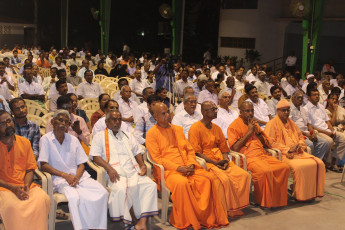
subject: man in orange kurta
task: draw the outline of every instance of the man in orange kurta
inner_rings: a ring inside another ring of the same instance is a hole
[[[269,208],[274,207],[287,206],[287,187],[289,172],[289,166],[273,157],[267,155],[264,149],[265,148],[269,147],[269,141],[259,126],[254,122],[254,110],[253,105],[249,102],[243,102],[240,107],[240,115],[228,128],[228,140],[230,148],[245,155],[247,160],[247,168],[251,173],[254,186],[254,193],[256,201],[260,206]]]
[[[47,229],[47,220],[50,204],[50,200],[47,194],[35,184],[32,184],[33,176],[33,171],[38,167],[31,147],[30,141],[23,137],[15,135],[15,130],[12,118],[6,111],[0,109],[0,196],[0,215],[5,228],[11,230],[23,229],[28,230]]]
[[[197,155],[206,160],[207,171],[212,172],[215,176],[219,178],[223,187],[224,197],[226,205],[226,209],[230,217],[238,216],[244,214],[239,210],[249,206],[249,174],[244,170],[237,166],[232,162],[230,162],[228,157],[229,151],[225,137],[220,127],[213,123],[211,121],[217,117],[217,107],[213,102],[207,101],[201,104],[201,111],[203,116],[202,120],[195,123],[190,127],[188,138],[194,149]]]
[[[173,204],[173,209],[169,219],[171,224],[179,229],[184,229],[188,228],[201,229],[201,227],[210,228],[217,228],[228,225],[227,215],[218,196],[216,184],[217,178],[210,173],[206,171],[197,163],[195,153],[192,147],[185,137],[181,127],[170,124],[170,114],[167,106],[162,103],[157,103],[153,109],[153,115],[157,122],[148,132],[146,138],[146,147],[153,160],[157,163],[163,165],[165,172],[165,181],[168,188],[171,192],[171,197]]]
[[[272,147],[279,149],[282,153],[282,160],[290,166],[294,180],[294,186],[293,195],[297,200],[302,201],[311,200],[324,195],[325,175],[325,164],[318,158],[305,152],[306,146],[303,135],[297,125],[289,118],[290,110],[290,103],[285,100],[281,100],[277,105],[277,116],[266,124],[265,133],[272,139]]]

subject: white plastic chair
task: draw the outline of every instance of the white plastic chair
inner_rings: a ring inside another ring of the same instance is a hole
[[[48,230],[55,230],[56,214],[57,207],[59,203],[66,202],[68,202],[66,196],[60,193],[56,193],[53,191],[52,178],[51,174],[50,174],[46,172],[43,173],[47,179],[47,185],[44,189],[42,185],[42,189],[47,193],[51,200],[51,205],[49,213],[48,224]],[[97,177],[97,181],[102,182],[102,178],[104,177],[105,179],[105,175],[102,175],[106,172],[104,170],[102,171],[101,167],[96,166],[90,161],[86,162],[91,168],[97,172]],[[99,177],[100,179],[99,181],[98,179]]]

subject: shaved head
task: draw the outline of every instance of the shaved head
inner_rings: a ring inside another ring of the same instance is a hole
[[[154,119],[157,121],[157,125],[163,128],[169,128],[170,126],[170,113],[168,108],[164,103],[160,102],[159,102],[154,105],[153,104],[152,110]]]
[[[248,101],[244,101],[240,106],[240,111],[243,110],[249,106],[253,107],[253,104],[252,103]]]
[[[204,113],[204,111],[210,108],[214,103],[210,101],[206,101],[202,103],[201,106],[201,112]]]
[[[208,120],[210,121],[217,118],[217,113],[218,109],[216,104],[214,102],[208,101],[206,101],[201,104],[201,112],[203,116],[203,120]]]

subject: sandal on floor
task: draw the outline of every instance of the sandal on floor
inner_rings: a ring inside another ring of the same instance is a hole
[[[68,220],[68,215],[66,213],[62,212],[56,212],[56,219],[63,220]]]
[[[342,168],[341,170],[338,166],[334,165],[331,170],[337,173],[342,173]]]

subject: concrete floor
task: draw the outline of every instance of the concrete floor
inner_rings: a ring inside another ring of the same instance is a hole
[[[326,177],[325,196],[321,199],[317,199],[316,201],[303,203],[297,202],[290,197],[288,203],[287,207],[272,210],[268,209],[264,210],[258,207],[252,205],[244,210],[245,216],[230,221],[230,226],[222,229],[254,230],[291,230],[289,229],[298,230],[338,230],[345,229],[344,218],[345,220],[345,184],[340,184],[341,174],[332,172],[327,172]],[[167,226],[160,224],[158,216],[154,218],[151,218],[149,228],[153,230],[160,229],[176,229],[171,226]],[[72,230],[73,227],[70,221],[58,221],[56,224],[56,230]],[[120,222],[112,222],[108,221],[108,229],[124,229],[124,225]],[[62,205],[58,207],[67,212],[68,212],[67,205]]]

